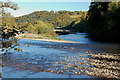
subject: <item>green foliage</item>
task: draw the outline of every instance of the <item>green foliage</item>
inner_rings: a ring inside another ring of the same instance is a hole
[[[47,11],[36,11],[28,15],[23,16],[15,18],[17,23],[18,23],[20,29],[21,27],[23,30],[24,31],[28,31],[30,33],[44,34],[53,35],[51,36],[56,36],[55,32],[54,33],[54,29],[68,29],[72,31],[70,32],[75,31],[83,31],[85,26],[84,27],[85,22],[86,21],[82,19],[85,19],[87,15],[87,11],[81,12],[83,11],[67,11],[63,10],[61,11],[49,11],[51,12]],[[56,32],[58,35],[59,33]],[[81,25],[82,23],[82,27]]]
[[[14,17],[11,16],[10,13],[5,13],[4,15],[3,13],[2,24],[3,24],[5,28],[6,27],[13,28],[11,27],[16,26],[16,23]]]
[[[0,47],[3,49],[0,51],[6,51],[7,52],[11,49],[16,48],[14,47],[18,46],[20,45],[16,42],[19,40],[13,37],[17,35],[15,34],[18,34],[18,32],[15,27],[13,23],[14,23],[14,17],[12,22],[12,19],[7,18],[7,23],[5,18],[3,21],[3,23],[4,23],[2,27],[1,34],[0,40],[1,38]]]
[[[24,27],[23,31],[26,31],[30,33],[41,34],[47,34],[53,36],[55,36],[56,35],[54,31],[54,26],[52,24],[45,22],[38,20],[40,21],[36,20],[38,21],[31,22],[27,23],[29,22],[24,23],[24,26],[21,27]]]
[[[17,25],[14,18],[9,14],[11,13],[5,13],[3,14],[2,23],[2,29],[1,27],[2,31],[1,29],[2,36],[1,34],[2,38],[5,38],[3,39],[7,38],[6,39],[12,37],[16,35],[16,33],[18,33],[18,31],[17,31],[15,26],[17,26]]]
[[[88,12],[88,16],[87,27],[88,31],[90,34],[90,36],[100,40],[113,41],[118,41],[119,43],[120,39],[119,38],[120,34],[119,29],[120,31],[120,26],[119,28],[120,24],[119,22],[120,20],[120,2],[101,2],[103,3],[99,2],[92,2],[90,8]]]
[[[39,21],[35,22],[37,24],[34,24],[35,32],[38,34],[50,34],[54,32],[54,28],[52,24],[41,22],[43,21]]]
[[[72,32],[86,32],[86,21],[87,23],[86,19],[87,15],[87,12],[83,12],[83,14],[81,16],[80,21],[79,19],[70,23],[67,27],[66,27],[62,29],[67,29],[71,31]]]
[[[2,23],[0,27],[0,45],[1,51],[5,51],[8,52],[9,50],[14,48],[20,44],[17,43],[17,39],[13,37],[17,34],[18,34],[18,32],[15,26],[17,26],[15,21],[14,18],[9,14],[11,13],[5,13],[4,8],[5,7],[10,8],[16,10],[18,8],[17,5],[17,4],[10,2],[0,2],[1,8],[2,9],[3,9],[0,15],[3,15],[1,16],[2,18]]]
[[[16,22],[19,23],[29,22],[28,23],[30,22],[39,21],[39,20],[45,22],[52,24],[53,24],[54,28],[62,28],[67,26],[73,21],[75,21],[81,18],[82,15],[85,15],[86,11],[84,12],[80,11],[76,11],[72,12],[73,11],[66,11],[64,10],[60,11],[56,12],[58,11],[54,12],[56,11],[49,11],[51,12],[47,11],[36,11],[28,15],[23,16],[19,17],[16,18]]]

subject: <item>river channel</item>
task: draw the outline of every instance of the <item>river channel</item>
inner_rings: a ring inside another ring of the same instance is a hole
[[[99,70],[103,68],[103,69],[107,69],[109,68],[101,67],[95,67],[96,65],[92,64],[96,62],[95,57],[88,56],[91,54],[96,54],[101,53],[106,54],[119,54],[120,52],[119,44],[111,43],[109,43],[93,41],[92,40],[88,38],[86,33],[78,33],[76,34],[60,35],[58,38],[65,40],[77,42],[78,43],[64,43],[48,42],[36,40],[22,39],[17,42],[21,45],[20,48],[24,51],[22,52],[16,52],[11,50],[9,54],[1,56],[3,57],[2,60],[3,65],[2,72],[2,77],[5,78],[92,78],[105,77],[107,76],[102,76],[102,74],[98,75],[95,75],[97,71],[93,71],[96,69],[100,74]],[[116,72],[115,73],[117,74],[120,66],[120,65],[113,65],[111,66],[118,66],[118,68],[115,68]],[[90,73],[89,70],[89,69],[93,68],[95,69],[91,71],[94,73]],[[116,78],[119,78],[118,75],[112,75],[113,76]],[[120,60],[114,60],[116,64],[117,61],[118,62]],[[109,61],[104,64],[107,64],[111,61]],[[25,46],[29,44],[31,46]],[[91,65],[91,61],[93,61],[92,63]],[[105,59],[104,63],[106,61]],[[101,65],[103,64],[98,64]],[[109,73],[108,76],[110,75]]]

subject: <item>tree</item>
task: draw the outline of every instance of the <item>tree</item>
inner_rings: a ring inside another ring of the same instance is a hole
[[[37,21],[33,22],[36,23],[30,26],[34,26],[31,28],[34,28],[34,33],[41,34],[46,34],[55,36],[54,27],[52,24],[46,22],[46,23],[42,21]],[[28,29],[28,31],[29,31],[29,30]]]
[[[3,49],[0,51],[6,51],[6,52],[11,49],[14,48],[14,50],[21,51],[21,49],[20,48],[16,48],[14,47],[20,45],[18,44],[17,43],[17,39],[13,37],[18,33],[18,31],[15,26],[16,26],[16,24],[13,17],[9,14],[6,14],[4,10],[5,6],[6,8],[10,8],[14,10],[17,10],[18,8],[17,4],[13,3],[9,1],[10,2],[0,2],[1,15],[2,23],[1,21],[0,31],[1,29],[0,34],[1,35],[0,38],[1,43],[0,41],[0,47]]]
[[[95,39],[102,40],[119,42],[120,40],[119,38],[120,34],[119,29],[120,31],[119,25],[120,27],[120,22],[119,24],[120,18],[120,2],[101,2],[103,3],[99,2],[92,2],[89,10],[88,13],[87,27],[88,31],[89,32],[91,37]]]

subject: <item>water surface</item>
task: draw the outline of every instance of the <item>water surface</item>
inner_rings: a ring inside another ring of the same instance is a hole
[[[19,42],[19,44],[21,44],[20,48],[22,48],[23,52],[16,52],[12,50],[10,51],[11,53],[7,55],[3,55],[3,64],[4,66],[2,71],[3,77],[4,78],[96,78],[95,76],[91,76],[84,73],[83,70],[86,68],[90,68],[94,66],[88,66],[88,59],[92,59],[89,55],[88,57],[88,53],[98,53],[102,52],[113,53],[119,53],[119,45],[115,44],[107,44],[96,42],[93,41],[88,38],[86,38],[87,34],[85,33],[79,33],[77,34],[62,35],[58,37],[60,38],[66,40],[77,42],[79,43],[64,43],[48,42],[35,40],[21,39]],[[28,44],[31,46],[26,46]],[[16,72],[18,73],[15,73]]]

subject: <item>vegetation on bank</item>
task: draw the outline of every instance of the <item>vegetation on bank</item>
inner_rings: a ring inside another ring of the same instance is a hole
[[[15,18],[16,22],[21,26],[21,24],[22,24],[24,28],[25,26],[27,31],[31,32],[42,33],[40,32],[46,30],[48,32],[52,32],[49,34],[55,36],[55,32],[51,29],[57,29],[55,28],[66,30],[70,30],[72,32],[85,32],[89,33],[89,37],[96,40],[104,41],[108,41],[119,42],[120,40],[119,38],[120,34],[119,29],[120,31],[120,22],[119,24],[120,18],[120,2],[92,2],[88,11],[73,11],[75,12],[69,11],[64,11],[66,10],[60,11],[41,11],[36,11],[28,15],[23,16]],[[47,27],[43,29],[43,27],[40,27],[41,25],[38,24],[44,24],[45,23]],[[36,25],[36,21],[41,22]],[[36,28],[38,31],[35,30],[30,27]],[[32,30],[34,31],[31,31]],[[52,31],[49,31],[50,30]]]
[[[16,39],[10,37],[16,36],[14,35],[18,33],[14,26],[15,25],[17,25],[13,23],[15,22],[13,17],[9,16],[9,18],[7,14],[5,14],[4,8],[7,7],[5,8],[10,8],[14,10],[17,10],[18,8],[17,4],[13,3],[12,3],[10,0],[8,4],[8,2],[4,2],[0,1],[0,18],[2,21],[0,23],[0,52],[4,51],[9,52],[7,51],[14,48],[17,52],[18,50],[19,49],[14,47],[19,45],[16,43]],[[3,68],[2,64],[2,60],[1,59],[3,59],[2,56],[1,52],[0,55],[0,69],[1,71],[2,66]],[[1,79],[2,77],[2,72],[0,71],[0,77]],[[8,19],[9,20],[6,19],[7,17]]]
[[[120,37],[119,39],[120,33],[120,22],[119,24],[120,18],[120,2],[92,2],[89,8],[87,15],[83,16],[84,17],[80,19],[82,20],[74,21],[66,27],[64,28],[66,29],[70,29],[71,31],[75,31],[76,33],[76,31],[89,33],[89,37],[92,39],[96,40],[110,42],[108,41],[113,42],[120,42]]]
[[[80,32],[85,32],[89,33],[89,37],[93,39],[99,40],[119,42],[120,40],[119,38],[120,34],[119,29],[120,29],[119,25],[120,26],[119,20],[120,18],[120,2],[101,2],[103,3],[96,2],[92,2],[88,11],[89,12],[85,11],[65,11],[66,10],[58,11],[36,11],[28,15],[23,16],[15,18],[10,15],[9,13],[5,13],[4,15],[5,17],[3,18],[4,32],[7,28],[7,35],[6,33],[3,35],[10,36],[15,36],[15,34],[19,32],[16,30],[18,30],[24,33],[30,33],[34,34],[43,35],[43,34],[49,36],[46,38],[53,38],[59,35],[53,30],[57,29],[68,30],[71,32],[69,33]]]
[[[101,2],[103,3],[99,2],[92,2],[90,6],[90,8],[88,12],[88,18],[86,19],[87,21],[86,28],[87,26],[86,30],[87,28],[88,33],[90,33],[90,37],[92,37],[94,39],[98,40],[111,41],[116,42],[120,42],[120,30],[119,32],[120,28],[120,14],[119,16],[120,12],[120,2]]]
[[[87,11],[69,11],[63,10],[61,11],[36,11],[28,15],[23,16],[15,18],[17,25],[18,23],[19,28],[22,28],[24,32],[25,31],[26,31],[30,33],[34,33],[41,34],[45,33],[45,34],[47,33],[49,35],[56,36],[57,33],[58,35],[63,33],[59,32],[56,32],[56,34],[55,33],[53,29],[60,29],[65,30],[64,29],[66,30],[67,29],[71,31],[69,33],[78,31],[77,29],[82,28],[80,27],[79,26],[79,25],[75,27],[75,29],[73,29],[75,25],[71,27],[72,26],[68,26],[75,22],[76,24],[80,22],[83,18],[84,20],[87,14]],[[66,32],[64,31],[63,34],[68,34],[68,32]],[[41,27],[42,26],[44,27]]]
[[[53,25],[49,23],[41,21],[35,21],[30,23],[28,22],[24,24],[19,24],[18,26],[23,29],[21,30],[28,33],[41,34],[46,34],[50,36],[56,36],[56,34],[55,34]]]
[[[37,16],[34,17],[37,17],[33,19],[28,18],[27,21],[23,22],[18,22],[16,23],[14,19],[9,13],[7,14],[4,13],[3,18],[2,25],[2,29],[0,26],[1,31],[0,34],[2,34],[0,37],[2,38],[1,42],[0,47],[2,46],[2,51],[6,50],[6,52],[12,48],[13,48],[17,51],[21,51],[20,47],[19,49],[16,48],[14,47],[19,45],[18,43],[17,45],[17,40],[14,38],[13,37],[20,32],[26,32],[26,35],[20,37],[23,37],[21,38],[38,39],[49,39],[62,41],[61,39],[55,38],[56,34],[54,31],[54,28],[58,28],[59,27],[63,29],[69,29],[70,31],[77,32],[77,31],[84,32],[88,32],[91,38],[92,37],[100,40],[115,41],[119,41],[120,31],[119,33],[120,25],[119,21],[120,17],[120,2],[102,3],[94,2],[96,3],[91,3],[91,5],[87,15],[85,15],[79,18],[75,18],[79,16],[77,12],[77,16],[74,12],[71,13],[59,12],[57,12],[61,14],[58,16],[62,22],[57,22],[53,23],[51,22],[58,21],[53,19],[53,21],[49,20],[46,20],[46,15],[43,19],[43,15],[39,17]],[[83,58],[79,57],[84,55],[81,55],[77,57],[71,57],[70,61],[71,60],[75,59],[75,60],[75,62],[72,61],[68,63],[73,63],[74,65],[75,70],[79,70],[79,72],[73,71],[72,70],[72,74],[80,75],[81,74],[80,71],[81,69],[81,72],[91,75],[91,76],[95,76],[109,78],[115,78],[120,79],[119,74],[120,73],[119,71],[120,69],[118,63],[119,65],[120,58],[119,54],[106,54],[108,53],[103,54],[99,53],[100,54],[87,54],[91,57],[95,57],[93,58],[95,59],[85,59],[91,61],[91,63],[86,64],[86,62],[84,63],[77,61],[76,60],[83,60],[86,58]],[[67,64],[68,62],[69,61],[66,61],[69,58],[65,58],[61,59],[63,60],[67,62],[67,63],[61,62],[60,63],[64,64],[67,69],[71,69],[69,68],[73,66],[72,64]],[[42,70],[42,71],[58,73],[63,74],[66,69],[66,68],[63,70],[58,71],[46,70]],[[22,67],[18,64],[19,65],[12,65],[13,67],[17,67],[26,68],[32,69],[36,67],[37,66],[35,66],[31,68],[25,66],[28,64],[26,64]],[[74,63],[82,64],[89,66],[90,66],[85,68],[75,64]],[[10,61],[9,63],[7,58],[3,56],[4,57],[3,59],[7,60],[7,62],[11,67],[11,63]],[[47,19],[52,19],[53,17],[50,18],[51,15],[52,17],[52,14],[49,15]],[[15,60],[14,64],[17,64],[18,62]],[[67,24],[64,22],[67,22],[67,19],[69,20]],[[55,64],[59,63],[57,62],[53,63]],[[66,15],[67,13],[67,17],[65,17]],[[69,18],[68,17],[68,15],[70,15]],[[37,69],[39,70],[39,68],[35,68]],[[32,35],[29,34],[33,33],[32,34]],[[62,19],[61,17],[62,14]],[[92,65],[93,67],[91,68]],[[64,17],[63,15],[64,13]]]
[[[4,7],[5,8],[9,8],[15,10],[19,9],[18,8],[17,4],[13,3],[9,1],[9,4],[8,2],[4,2],[0,1],[0,3],[1,7],[0,5],[1,11],[0,16],[1,14],[0,19],[1,17],[2,21],[0,24],[1,25],[0,28],[0,50],[6,52],[7,52],[12,49],[16,50],[17,51],[21,49],[19,48],[15,48],[15,47],[20,45],[17,43],[17,39],[13,37],[17,34],[18,34],[19,31],[17,30],[16,26],[17,24],[14,19],[9,13],[5,13]]]
[[[39,21],[47,22],[48,23],[53,24],[54,28],[62,28],[67,26],[72,22],[78,20],[80,20],[83,16],[87,14],[87,11],[82,11],[84,12],[80,11],[68,11],[64,10],[58,11],[54,11],[50,10],[52,11],[36,11],[30,14],[23,16],[15,18],[16,22],[19,23],[23,23],[21,24],[26,23],[30,23],[36,21],[36,20]]]

